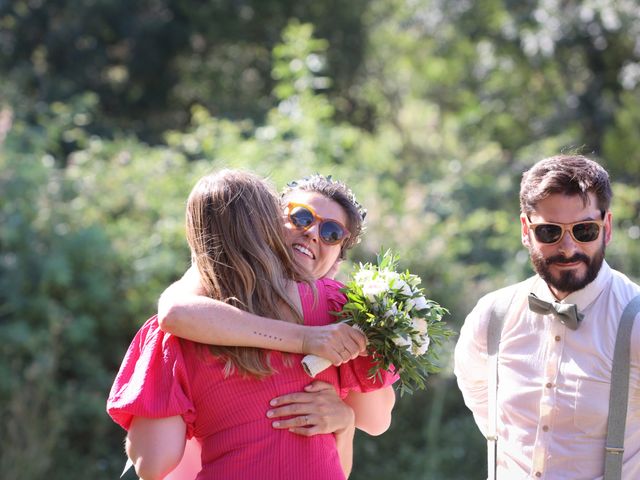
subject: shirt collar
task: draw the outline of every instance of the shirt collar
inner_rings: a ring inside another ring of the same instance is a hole
[[[576,304],[579,310],[582,311],[588,307],[599,295],[610,281],[612,277],[612,272],[606,261],[603,261],[601,268],[596,278],[590,283],[582,289],[571,293],[558,303],[567,303]],[[538,275],[533,286],[532,291],[540,298],[547,301],[558,301],[553,294],[546,283]]]

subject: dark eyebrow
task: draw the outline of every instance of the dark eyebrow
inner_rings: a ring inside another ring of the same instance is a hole
[[[593,216],[589,216],[580,220],[576,220],[575,222],[563,223],[564,222],[552,221],[548,220],[542,221],[532,222],[529,215],[527,213],[526,217],[529,223],[534,224],[547,224],[545,223],[554,224],[562,224],[567,225],[573,223],[577,223],[589,221],[597,221],[599,218]],[[606,212],[605,210],[600,210],[601,214],[600,220],[604,221],[605,216]]]

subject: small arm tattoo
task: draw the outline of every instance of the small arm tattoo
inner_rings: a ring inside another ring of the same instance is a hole
[[[268,334],[256,331],[252,332],[256,335],[267,338],[277,341],[282,341],[283,339],[284,338],[273,335]]]

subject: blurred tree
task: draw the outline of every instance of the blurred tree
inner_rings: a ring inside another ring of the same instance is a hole
[[[0,67],[6,76],[2,82],[20,86],[22,109],[18,116],[33,114],[42,102],[67,101],[78,93],[93,92],[99,104],[92,128],[102,135],[122,129],[134,132],[144,139],[158,141],[165,129],[183,127],[189,122],[189,107],[195,103],[204,105],[218,117],[260,119],[272,106],[271,51],[286,23],[292,18],[314,22],[320,34],[332,44],[328,67],[338,96],[347,96],[353,74],[363,55],[363,32],[360,18],[370,0],[358,0],[347,3],[280,0],[203,2],[191,0],[147,0],[133,3],[123,0],[84,1],[74,0],[17,0],[0,3]]]
[[[520,158],[519,149],[556,138],[557,148],[570,147],[607,158],[614,173],[626,179],[635,174],[640,162],[628,162],[629,158],[637,160],[638,150],[630,129],[639,127],[636,115],[639,106],[640,52],[636,41],[640,32],[640,13],[635,2],[604,1],[600,2],[504,2],[493,0],[473,2],[449,2],[437,0],[422,0],[414,2],[390,1],[372,3],[365,17],[368,51],[353,89],[358,102],[374,110],[377,125],[388,123],[396,127],[401,140],[403,164],[420,166],[421,173],[427,174],[431,165],[430,146],[447,140],[438,134],[438,124],[453,122],[472,151],[488,140],[498,143],[504,154],[528,163],[539,156]]]
[[[104,392],[111,380],[115,352],[106,346],[127,341],[131,327],[127,322],[124,293],[117,279],[126,273],[102,228],[94,222],[85,222],[68,203],[74,196],[72,189],[50,155],[44,152],[47,137],[18,123],[7,137],[0,155],[0,224],[0,329],[1,369],[0,392],[0,424],[3,447],[0,453],[0,465],[4,478],[66,478],[64,474],[79,468],[91,476],[103,475],[107,465],[99,460],[109,455],[108,445],[96,440],[105,436],[107,425],[99,420],[104,412]]]

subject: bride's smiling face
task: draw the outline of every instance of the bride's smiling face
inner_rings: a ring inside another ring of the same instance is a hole
[[[339,258],[343,241],[330,245],[323,241],[319,235],[320,224],[316,220],[306,229],[301,229],[292,224],[289,218],[285,217],[285,224],[287,235],[287,241],[293,251],[294,259],[315,279],[324,277]],[[336,202],[319,193],[311,191],[294,191],[287,195],[284,203],[293,203],[308,206],[316,215],[324,220],[334,220],[346,227],[348,223],[347,215],[343,208]]]

